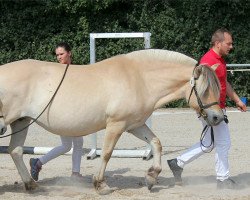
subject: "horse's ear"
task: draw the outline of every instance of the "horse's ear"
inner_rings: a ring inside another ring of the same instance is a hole
[[[219,65],[218,63],[213,65],[210,67],[215,71]]]
[[[194,73],[195,77],[199,77],[202,72],[202,65],[198,65],[197,64],[196,69]]]

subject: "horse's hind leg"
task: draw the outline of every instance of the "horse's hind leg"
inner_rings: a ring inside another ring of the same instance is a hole
[[[131,133],[138,138],[146,142],[151,145],[153,153],[153,166],[150,168],[148,170],[146,174],[146,181],[149,191],[157,182],[157,178],[162,169],[161,164],[161,157],[162,147],[160,141],[146,125],[144,123],[144,125],[133,130],[129,131]]]
[[[102,148],[101,159],[102,160],[101,165],[98,176],[94,176],[93,179],[93,183],[96,190],[99,194],[107,194],[111,192],[113,192],[105,182],[104,177],[104,173],[106,169],[107,164],[112,154],[114,148],[117,142],[124,130],[124,123],[113,123],[112,125],[108,125],[106,128],[106,131],[103,146]]]
[[[10,154],[23,181],[25,185],[25,189],[28,190],[32,190],[36,188],[38,186],[37,185],[33,179],[32,179],[26,166],[23,160],[23,147],[27,134],[28,128],[27,128],[13,135],[11,135],[11,138],[8,150]],[[12,133],[16,133],[15,132],[20,130],[29,124],[30,120],[25,118],[18,120],[10,124],[12,131]]]

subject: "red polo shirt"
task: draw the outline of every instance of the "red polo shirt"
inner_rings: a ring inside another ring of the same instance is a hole
[[[215,71],[218,78],[220,82],[221,87],[220,96],[220,102],[219,104],[221,108],[225,108],[226,96],[226,88],[227,76],[226,63],[222,57],[215,53],[213,49],[211,49],[201,58],[200,63],[201,64],[206,64],[210,66],[214,65],[215,64],[219,64],[219,65]]]

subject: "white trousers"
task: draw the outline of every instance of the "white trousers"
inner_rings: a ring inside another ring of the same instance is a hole
[[[229,151],[231,144],[229,129],[228,124],[223,121],[218,125],[217,126],[213,126],[214,134],[215,159],[215,169],[217,177],[218,180],[222,181],[229,178],[229,168],[228,157]],[[211,143],[211,129],[209,128],[203,140],[203,144],[207,147],[201,147],[200,141],[192,146],[186,151],[181,155],[177,157],[177,162],[178,166],[182,167],[182,168],[187,164],[204,154],[204,151],[208,151],[212,148],[205,148],[208,147]],[[203,126],[203,128],[206,124],[206,122],[202,119],[201,119]],[[223,110],[224,112],[225,114],[225,110]]]
[[[81,157],[82,159],[83,151],[82,149],[83,145],[83,137],[74,137],[64,136],[60,136],[62,144],[61,145],[54,148],[48,152],[48,153],[38,159],[40,160],[42,164],[45,164],[51,160],[71,150],[72,146],[72,142],[73,144],[72,163],[72,172],[79,172],[80,174]]]

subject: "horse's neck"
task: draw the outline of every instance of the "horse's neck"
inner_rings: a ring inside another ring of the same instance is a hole
[[[186,96],[186,89],[187,91],[189,81],[192,75],[193,67],[191,66],[184,66],[180,65],[178,66],[175,64],[168,64],[167,66],[165,65],[160,65],[157,67],[150,69],[148,73],[150,74],[145,82],[146,82],[149,93],[151,97],[156,99],[155,109],[160,107],[165,104],[178,99],[185,98]]]
[[[161,63],[158,65],[148,67],[147,72],[145,76],[146,78],[146,82],[153,87],[153,91],[157,88],[153,85],[158,85],[159,90],[175,90],[183,85],[190,80],[190,79],[192,75],[193,67],[191,66],[178,65],[169,63],[165,64]]]

